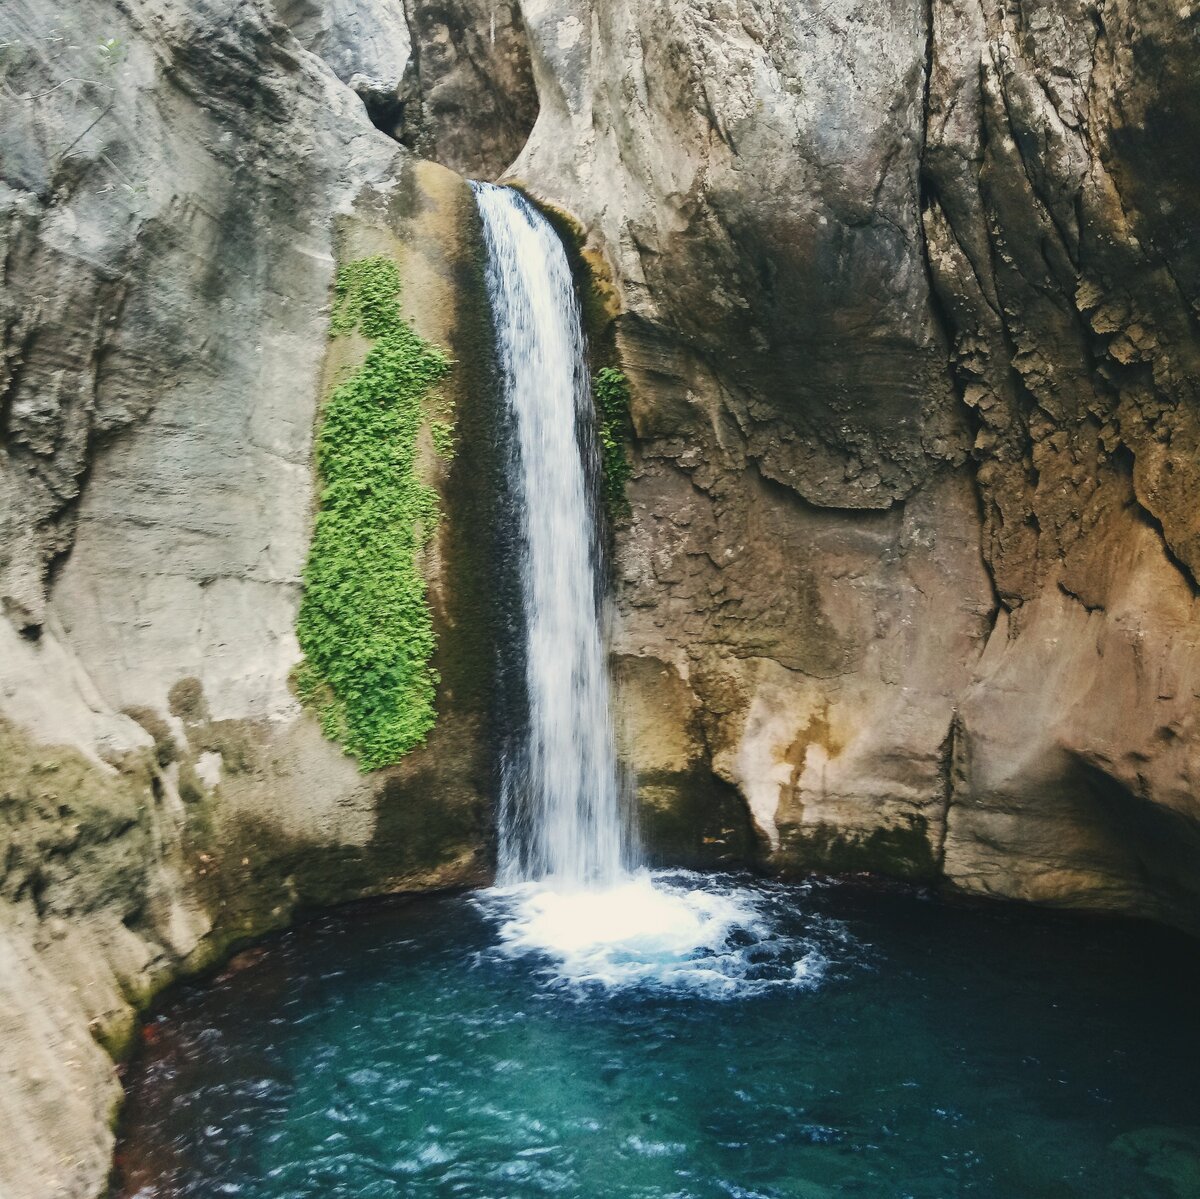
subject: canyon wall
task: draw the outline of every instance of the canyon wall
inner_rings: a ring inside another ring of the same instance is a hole
[[[0,17],[0,208],[4,240],[0,372],[0,1026],[0,1192],[29,1197],[97,1195],[108,1170],[117,1073],[139,1007],[166,983],[313,903],[487,877],[494,764],[496,594],[494,383],[468,173],[508,178],[579,221],[612,324],[594,330],[631,378],[634,476],[614,532],[614,656],[619,734],[638,781],[644,831],[658,860],[755,863],[777,871],[877,869],[981,894],[1152,916],[1195,930],[1200,923],[1198,523],[1199,139],[1200,9],[1145,0],[908,0],[890,5],[790,0],[252,0],[72,0],[56,8],[17,0]],[[295,700],[296,612],[316,501],[312,435],[321,399],[362,357],[353,340],[326,352],[336,262],[379,253],[399,264],[404,315],[456,361],[445,389],[456,413],[457,454],[449,465],[421,451],[446,513],[424,565],[439,639],[439,723],[427,747],[392,769],[362,775]]]
[[[1200,626],[1197,622],[1198,232],[1194,155],[1200,112],[1188,83],[1200,68],[1200,14],[1155,3],[917,2],[578,3],[525,5],[542,110],[513,174],[536,194],[577,214],[606,256],[623,303],[616,336],[633,383],[637,454],[629,520],[617,531],[618,639],[625,709],[658,717],[626,738],[657,809],[685,802],[708,769],[748,802],[773,868],[872,868],[945,881],[967,892],[1143,914],[1198,928]],[[714,815],[704,841],[718,858],[737,829]]]
[[[109,1172],[119,1085],[113,1063],[135,1032],[135,1012],[171,979],[219,961],[232,944],[286,923],[297,909],[383,891],[479,882],[489,875],[492,677],[477,665],[494,657],[492,382],[476,212],[465,180],[441,166],[418,160],[372,126],[362,102],[263,5],[168,3],[6,6],[3,20],[3,354],[0,364],[0,904],[0,1193],[35,1198],[96,1195]],[[335,263],[378,254],[397,262],[403,314],[455,361],[438,402],[453,412],[456,454],[448,464],[424,445],[420,471],[442,496],[442,526],[423,556],[439,650],[441,719],[427,746],[396,767],[363,775],[298,704],[289,680],[299,657],[295,623],[316,498],[311,451],[319,399],[363,360],[362,339],[344,337],[326,354]],[[382,37],[364,43],[373,80],[403,77],[407,48]]]

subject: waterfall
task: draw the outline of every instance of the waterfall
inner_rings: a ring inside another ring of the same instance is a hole
[[[477,894],[476,903],[498,921],[501,953],[534,953],[554,963],[550,973],[560,985],[613,988],[643,986],[695,990],[721,999],[773,986],[807,986],[821,964],[794,954],[794,941],[777,933],[762,896],[736,883],[703,880],[695,874],[634,869],[635,840],[623,816],[613,744],[601,612],[601,551],[594,501],[598,467],[585,341],[579,305],[564,248],[548,222],[518,192],[491,184],[472,183],[484,230],[487,281],[509,430],[508,489],[515,522],[522,605],[523,662],[528,718],[505,751],[499,815],[499,886]]]
[[[565,886],[609,886],[622,878],[631,852],[622,812],[609,709],[608,675],[601,626],[600,546],[594,501],[597,468],[590,385],[580,308],[564,248],[552,227],[523,196],[511,189],[486,183],[471,183],[484,228],[487,282],[505,403],[512,430],[510,485],[518,518],[528,726],[505,756],[499,815],[499,883],[546,880]]]

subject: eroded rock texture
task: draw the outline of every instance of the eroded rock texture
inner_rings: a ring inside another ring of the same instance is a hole
[[[954,404],[942,340],[930,305],[917,205],[926,15],[921,4],[679,3],[666,0],[594,5],[580,2],[526,4],[542,106],[534,135],[511,173],[580,215],[608,249],[627,311],[621,330],[625,357],[647,379],[637,417],[639,433],[660,446],[699,427],[753,460],[760,472],[818,505],[881,509],[908,495],[940,464],[964,460],[965,422]]]
[[[389,889],[443,885],[486,877],[490,790],[489,681],[474,665],[492,656],[486,558],[491,495],[484,306],[470,189],[449,170],[416,160],[373,127],[360,100],[262,4],[6,5],[1,23],[3,148],[0,451],[0,1192],[14,1199],[100,1194],[110,1167],[112,1117],[120,1092],[110,1055],[128,1047],[136,1010],[173,977],[217,961],[234,943],[286,922],[297,908]],[[365,778],[299,707],[288,685],[298,655],[294,627],[314,501],[311,447],[319,397],[362,358],[358,343],[325,358],[334,258],[392,254],[406,286],[402,306],[421,332],[458,360],[446,396],[455,403],[461,453],[446,467],[427,446],[423,470],[442,492],[446,518],[426,564],[441,641],[441,723],[426,751]]]
[[[678,714],[657,739],[628,735],[631,752],[654,778],[657,806],[673,771],[681,795],[703,761],[746,798],[778,866],[872,867],[948,879],[965,890],[1158,915],[1196,928],[1198,824],[1196,540],[1197,210],[1195,182],[1197,13],[1156,3],[801,3],[575,2],[526,4],[541,101],[539,123],[513,173],[540,195],[581,215],[607,258],[624,305],[617,338],[634,382],[639,464],[629,523],[618,532],[620,636],[628,705]]]
[[[317,54],[361,97],[375,126],[416,152],[470,178],[493,179],[505,170],[522,148],[539,112],[523,20],[517,0],[317,0],[274,0],[277,14],[306,48]]]
[[[1200,133],[1200,109],[1187,80],[1200,68],[1199,21],[1194,11],[1157,3],[935,5],[925,166],[925,221],[933,283],[953,339],[952,360],[975,425],[985,556],[1006,611],[964,700],[954,768],[956,811],[947,844],[947,870],[970,888],[1146,911],[1196,925],[1195,854],[1200,847],[1196,713],[1200,676],[1197,576],[1200,344],[1197,339],[1197,206],[1194,159],[1180,151]]]
[[[404,0],[414,44],[413,72],[417,103],[396,136],[419,153],[471,178],[494,179],[510,165],[523,147],[538,113],[538,97],[533,81],[529,50],[519,3],[510,0]]]

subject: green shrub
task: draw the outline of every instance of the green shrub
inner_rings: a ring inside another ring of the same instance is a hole
[[[400,281],[394,262],[382,256],[347,263],[338,273],[331,327],[333,336],[357,330],[374,342],[360,368],[334,391],[324,406],[316,446],[321,499],[306,569],[297,633],[305,658],[293,676],[299,697],[317,709],[325,735],[343,743],[365,771],[390,765],[424,741],[436,722],[435,695],[439,677],[431,662],[436,642],[420,556],[439,523],[439,495],[417,476],[417,438],[425,419],[422,403],[450,367],[442,350],[422,340],[400,316]],[[448,425],[436,441],[448,441],[452,435]]]
[[[628,506],[625,496],[625,487],[632,471],[625,447],[630,431],[630,391],[627,377],[616,368],[606,367],[596,372],[592,383],[601,453],[604,502],[611,517],[626,512]]]

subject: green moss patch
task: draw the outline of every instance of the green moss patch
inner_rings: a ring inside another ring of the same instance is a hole
[[[339,270],[331,328],[333,337],[357,331],[374,342],[359,370],[334,390],[324,407],[316,445],[321,500],[306,569],[297,633],[305,659],[294,676],[299,696],[317,709],[324,732],[357,757],[364,772],[390,765],[424,741],[436,722],[435,697],[439,676],[431,664],[436,641],[420,558],[440,519],[439,494],[418,476],[416,443],[426,419],[423,403],[450,367],[441,349],[421,339],[399,314],[400,275],[391,259],[379,256],[350,262]],[[453,443],[451,426],[441,420],[434,440],[440,448]]]
[[[593,390],[598,434],[600,442],[604,501],[610,516],[617,516],[627,510],[628,505],[625,495],[625,488],[632,468],[625,448],[630,435],[630,393],[628,380],[624,373],[612,367],[605,367],[596,372],[593,379]]]

